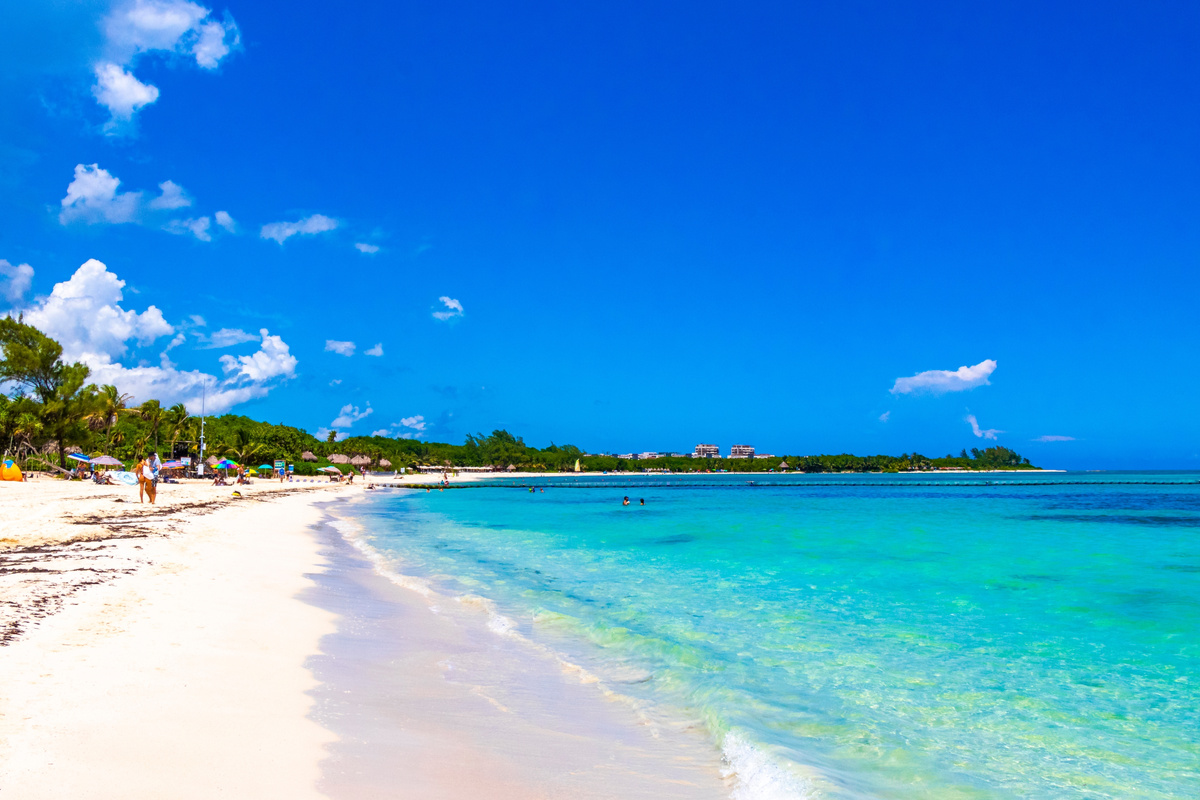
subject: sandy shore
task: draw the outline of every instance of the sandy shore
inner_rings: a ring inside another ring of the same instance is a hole
[[[28,798],[350,798],[403,796],[437,798],[719,799],[730,794],[717,752],[699,733],[657,727],[601,693],[582,674],[490,630],[486,608],[421,595],[388,579],[352,545],[356,502],[379,496],[360,485],[254,483],[235,501],[231,489],[200,482],[161,486],[158,505],[138,504],[137,489],[45,480],[0,485],[0,510],[6,522],[0,550],[0,796]]]
[[[139,505],[136,488],[44,481],[0,485],[0,510],[6,522],[0,548],[0,618],[4,639],[0,659],[0,792],[9,797],[167,798],[256,797],[318,797],[319,762],[332,735],[309,718],[315,681],[304,662],[335,627],[335,615],[296,599],[322,565],[318,545],[307,528],[321,517],[315,503],[344,490],[324,484],[281,485],[262,482],[242,488],[245,498],[232,500],[231,490],[200,483],[160,486],[158,505]]]

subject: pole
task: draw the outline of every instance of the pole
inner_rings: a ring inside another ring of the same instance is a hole
[[[203,471],[205,464],[205,438],[204,434],[205,428],[205,415],[206,395],[207,377],[205,377],[202,384],[202,420],[200,436],[199,459],[199,463],[197,467],[197,476],[203,476]]]

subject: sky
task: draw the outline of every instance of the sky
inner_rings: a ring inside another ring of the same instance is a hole
[[[0,26],[0,309],[25,315],[92,368],[93,378],[144,399],[292,424],[323,436],[372,434],[460,442],[466,434],[505,428],[534,445],[575,444],[590,452],[689,451],[698,443],[750,444],[767,453],[944,454],[1002,444],[1047,467],[1200,469],[1198,262],[1200,258],[1200,5],[1179,3],[630,3],[580,4],[233,0],[229,6],[177,0],[45,0],[5,6]]]

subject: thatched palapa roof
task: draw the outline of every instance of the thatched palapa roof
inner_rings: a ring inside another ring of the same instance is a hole
[[[362,466],[372,464],[372,459],[364,455],[357,455],[350,459],[350,464],[357,466]]]
[[[351,463],[351,459],[347,456],[343,454],[332,454],[327,457],[328,461],[333,464],[347,464]]]
[[[779,463],[778,469],[785,470],[790,469],[790,465],[784,460]]]
[[[392,462],[386,458],[381,458],[378,463],[379,466],[384,467],[388,467],[392,466]]]
[[[302,460],[308,462],[317,461],[320,459],[312,452],[307,450],[302,452],[301,456]]]
[[[220,460],[215,456],[211,456],[204,462],[210,466],[217,464]]]
[[[516,469],[515,465],[511,464],[507,467],[507,471],[516,471]]]

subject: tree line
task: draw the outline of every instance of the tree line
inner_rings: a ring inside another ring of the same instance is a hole
[[[245,465],[282,459],[295,465],[297,474],[312,474],[334,455],[365,456],[375,465],[396,468],[473,466],[505,469],[511,465],[523,471],[573,471],[577,461],[584,471],[616,471],[669,470],[677,472],[715,470],[766,472],[787,463],[787,469],[803,472],[889,472],[946,468],[973,469],[1033,469],[1028,459],[1007,448],[999,446],[931,459],[916,453],[897,456],[810,455],[749,459],[667,457],[650,460],[627,460],[605,455],[589,455],[573,444],[535,448],[505,430],[467,435],[462,445],[373,436],[322,440],[297,427],[254,420],[240,415],[226,414],[205,419],[206,456],[227,457]],[[0,318],[0,382],[7,390],[0,394],[0,438],[7,454],[22,463],[55,461],[65,469],[68,450],[78,448],[87,455],[107,454],[127,462],[155,450],[167,458],[184,455],[199,457],[201,419],[190,415],[182,403],[166,407],[154,398],[132,405],[132,397],[115,386],[89,383],[90,369],[84,364],[63,362],[61,344],[19,319]]]

